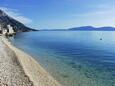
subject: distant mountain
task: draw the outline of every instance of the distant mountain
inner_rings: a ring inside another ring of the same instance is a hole
[[[0,24],[3,28],[1,29],[6,28],[7,28],[7,25],[11,25],[13,28],[15,32],[22,32],[33,31],[37,31],[37,30],[30,28],[26,26],[20,22],[9,16],[4,12],[1,10],[0,11]]]
[[[115,28],[113,27],[101,27],[97,28],[92,26],[84,26],[80,27],[76,27],[67,29],[44,29],[40,31],[115,31]]]
[[[100,27],[98,28],[90,26],[84,26],[82,27],[77,27],[68,29],[68,30],[77,31],[77,30],[84,31],[115,31],[115,28],[111,27]]]

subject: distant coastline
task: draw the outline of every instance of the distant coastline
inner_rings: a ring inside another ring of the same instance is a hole
[[[108,27],[110,26],[104,27],[100,27],[96,28],[98,27],[88,26],[84,26],[80,27],[75,27],[67,29],[43,29],[39,31],[115,31],[115,28],[113,27]]]

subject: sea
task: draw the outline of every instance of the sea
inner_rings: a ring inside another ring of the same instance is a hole
[[[115,86],[115,32],[113,31],[35,31],[37,32],[33,32],[17,33],[17,35],[13,37],[15,38],[11,38],[11,41],[13,45],[27,53],[32,56],[35,60],[39,62],[41,66],[53,76],[58,82],[62,84],[62,86]]]

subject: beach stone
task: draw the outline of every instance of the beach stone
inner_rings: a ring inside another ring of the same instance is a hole
[[[0,86],[33,86],[33,84],[29,79],[29,78],[25,73],[22,67],[18,61],[16,57],[16,56],[13,51],[11,51],[1,40],[0,42]]]

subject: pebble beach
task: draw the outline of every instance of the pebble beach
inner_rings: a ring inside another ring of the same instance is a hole
[[[13,46],[6,38],[2,37],[0,37],[0,86],[61,86],[52,76],[39,65],[40,64],[36,62],[32,57],[20,50]]]

